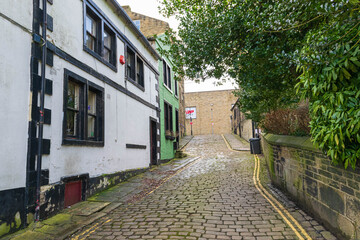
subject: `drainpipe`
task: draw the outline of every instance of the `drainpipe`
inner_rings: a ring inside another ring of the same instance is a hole
[[[42,50],[41,73],[41,81],[40,104],[39,114],[38,133],[38,143],[37,166],[36,168],[37,172],[37,176],[36,197],[35,220],[37,223],[40,219],[40,198],[41,176],[42,154],[43,131],[44,117],[44,109],[45,87],[45,83],[46,79],[45,76],[46,64],[47,42],[46,38],[47,22],[47,0],[43,0],[43,12],[42,35]]]

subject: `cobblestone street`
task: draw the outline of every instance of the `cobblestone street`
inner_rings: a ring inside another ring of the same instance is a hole
[[[206,136],[195,136],[187,146],[185,151],[192,156],[199,156],[200,158],[189,165],[182,171],[170,178],[162,185],[140,200],[122,205],[114,210],[110,214],[76,233],[70,239],[245,239],[257,239],[261,240],[274,239],[308,239],[303,234],[299,237],[277,210],[263,196],[255,186],[253,177],[254,171],[254,156],[245,151],[237,152],[229,150],[221,135],[208,135]],[[269,187],[269,191],[273,192],[302,227],[313,239],[336,239],[318,223],[286,199],[281,193]],[[261,164],[260,178],[265,187],[269,181],[263,164]],[[299,227],[295,228],[300,232]]]

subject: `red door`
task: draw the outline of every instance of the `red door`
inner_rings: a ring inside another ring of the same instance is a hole
[[[72,205],[76,203],[81,201],[81,193],[82,185],[81,181],[76,181],[72,182],[66,183],[65,188],[65,193],[64,206],[67,207]]]

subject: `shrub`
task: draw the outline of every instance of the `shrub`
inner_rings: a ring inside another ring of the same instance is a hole
[[[264,119],[260,124],[261,129],[268,133],[278,134],[282,135],[305,136],[310,136],[310,130],[309,125],[310,119],[308,109],[308,105],[305,106],[300,106],[296,108],[292,109],[291,108],[287,109],[281,109],[273,111],[267,113]]]

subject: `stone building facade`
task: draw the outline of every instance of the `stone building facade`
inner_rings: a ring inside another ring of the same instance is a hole
[[[218,134],[231,133],[231,108],[235,103],[237,99],[233,94],[233,90],[221,90],[217,91],[195,92],[189,93],[185,93],[186,105],[185,111],[195,111],[190,114],[186,114],[186,135],[191,135],[191,128],[193,135]]]
[[[131,19],[133,20],[135,24],[146,37],[152,37],[155,35],[160,35],[164,33],[170,28],[168,23],[164,21],[144,15],[139,13],[133,12],[131,10],[130,6],[122,6],[123,8]]]

